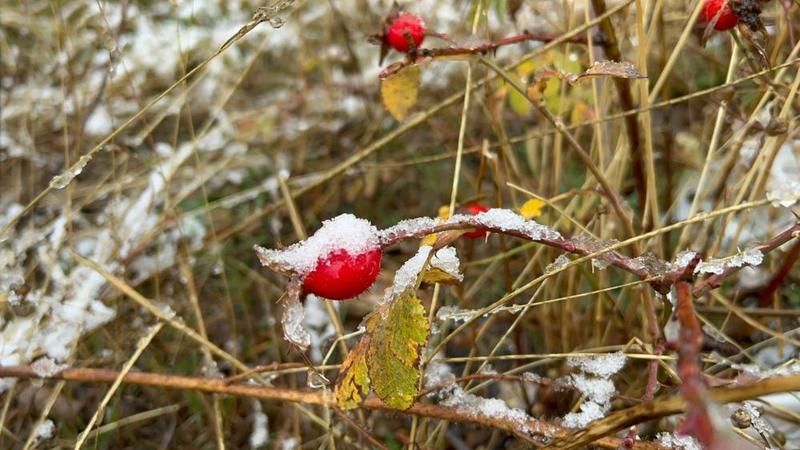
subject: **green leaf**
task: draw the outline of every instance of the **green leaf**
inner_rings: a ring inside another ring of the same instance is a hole
[[[419,360],[420,353],[427,340],[429,328],[426,312],[420,301],[412,292],[408,291],[368,318],[366,324],[367,332],[373,334],[367,353],[367,366],[373,390],[382,401],[392,408],[403,410],[411,407],[418,392],[418,386],[421,375]]]
[[[389,76],[381,81],[381,93],[384,105],[394,118],[399,121],[404,119],[417,102],[420,78],[420,71],[419,67],[415,65],[411,65]]]
[[[370,380],[368,374],[366,357],[369,346],[372,337],[367,333],[349,352],[342,364],[336,384],[335,395],[337,405],[342,409],[346,410],[358,407],[368,393],[370,388]]]

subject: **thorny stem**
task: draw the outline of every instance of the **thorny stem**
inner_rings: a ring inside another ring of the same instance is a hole
[[[328,406],[332,407],[336,406],[334,397],[324,391],[295,389],[260,386],[242,383],[230,384],[225,380],[217,378],[191,377],[142,372],[130,372],[121,378],[123,383],[201,392],[212,393],[267,400]],[[480,415],[454,407],[422,403],[417,403],[403,411],[399,411],[383,403],[374,395],[365,400],[362,406],[367,409],[425,417],[436,418],[459,423],[472,424],[494,428],[516,435],[520,434],[519,423],[501,417]],[[99,383],[111,383],[120,377],[120,372],[112,370],[85,368],[66,369],[48,376],[40,376],[29,366],[0,366],[0,378],[8,377],[22,379],[42,378],[47,379]],[[525,425],[538,436],[553,438],[567,436],[571,431],[553,423],[530,418]],[[616,448],[621,440],[617,438],[609,437],[598,440],[595,444],[603,448]],[[662,446],[649,442],[639,442],[634,448],[640,450],[665,450]]]
[[[511,36],[494,41],[467,47],[450,47],[427,49],[429,48],[418,48],[408,54],[407,58],[400,62],[392,64],[382,71],[380,77],[384,78],[400,71],[406,67],[426,59],[450,58],[458,56],[483,55],[494,52],[501,47],[529,41],[546,42],[551,42],[562,38],[562,35],[545,33],[538,33],[525,30],[520,34]],[[576,35],[562,41],[565,42],[588,45],[586,38],[580,35]],[[605,37],[597,36],[592,39],[594,44],[602,46],[606,44]]]
[[[130,372],[121,378],[123,383],[220,394],[274,401],[296,402],[308,404],[335,406],[335,399],[326,392],[262,386],[242,383],[230,384],[225,379],[181,376],[142,372]],[[571,447],[577,444],[591,442],[604,448],[617,448],[623,439],[604,436],[635,423],[686,412],[687,406],[680,396],[671,396],[649,403],[645,403],[615,413],[598,421],[585,433],[574,434],[569,430],[551,423],[534,419],[528,419],[527,425],[538,433],[557,439],[567,439]],[[454,422],[473,424],[495,428],[508,432],[515,432],[519,425],[501,418],[475,415],[456,408],[439,405],[418,403],[403,412],[391,408],[372,395],[362,404],[366,409],[386,411],[403,414],[436,418]],[[794,391],[800,389],[800,374],[766,379],[745,386],[715,388],[708,391],[708,398],[721,403],[738,402],[769,394]],[[30,366],[0,366],[0,378],[33,379],[37,378],[96,383],[112,383],[120,376],[120,372],[112,370],[85,368],[66,369],[47,376],[38,375]],[[632,448],[646,450],[664,450],[657,443],[638,441]]]
[[[602,243],[593,241],[587,238],[533,239],[522,232],[483,226],[480,222],[479,216],[459,218],[455,221],[421,228],[408,233],[395,235],[383,241],[382,246],[387,247],[407,239],[421,238],[427,235],[455,230],[462,230],[475,228],[540,243],[569,253],[583,256],[592,254],[603,247]],[[661,293],[669,292],[670,288],[682,275],[687,267],[672,267],[670,263],[653,257],[649,264],[643,264],[636,258],[631,258],[614,251],[607,251],[596,258],[635,275],[643,280],[648,280],[653,289]],[[756,245],[752,248],[766,253],[800,235],[800,221],[791,227],[762,244]],[[699,282],[694,288],[694,295],[698,296],[719,286],[724,279],[741,268],[729,267],[721,274],[711,276]],[[697,264],[693,260],[689,265]]]
[[[691,435],[707,448],[711,448],[715,440],[714,427],[706,404],[706,385],[700,365],[700,353],[703,340],[703,334],[695,312],[692,294],[692,287],[689,281],[681,280],[676,283],[676,314],[680,327],[678,347],[678,373],[682,381],[680,391],[687,405],[687,415],[680,429],[682,433]]]

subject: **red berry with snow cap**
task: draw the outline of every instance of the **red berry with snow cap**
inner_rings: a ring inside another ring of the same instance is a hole
[[[701,22],[710,23],[718,16],[716,23],[714,25],[714,29],[720,31],[728,30],[736,26],[739,19],[738,17],[730,6],[728,0],[706,0],[702,8],[700,15]]]
[[[409,52],[410,48],[409,42],[406,33],[411,37],[415,47],[419,47],[424,39],[426,32],[426,28],[422,19],[417,15],[405,12],[400,12],[391,22],[386,29],[384,37],[386,44],[399,52],[405,53]]]
[[[382,250],[378,247],[359,254],[353,255],[344,250],[335,251],[327,255],[325,259],[319,261],[315,269],[305,276],[303,284],[304,293],[309,293],[332,300],[343,300],[355,297],[369,288],[374,282],[379,274],[382,255]]]
[[[471,215],[477,215],[485,212],[489,210],[488,206],[478,203],[470,203],[465,206],[466,212]],[[475,239],[482,238],[487,235],[487,230],[475,230],[464,233],[464,237]]]

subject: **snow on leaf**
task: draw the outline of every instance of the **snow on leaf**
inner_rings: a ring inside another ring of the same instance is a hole
[[[530,219],[538,217],[542,214],[542,209],[546,203],[538,198],[532,198],[525,202],[519,209],[520,215],[526,219]]]
[[[359,406],[370,390],[370,382],[367,365],[367,351],[369,347],[371,339],[370,335],[365,335],[349,352],[343,362],[336,383],[335,394],[337,406],[344,410],[353,409]]]
[[[411,109],[417,102],[420,78],[420,71],[419,67],[415,65],[411,65],[381,80],[381,94],[383,101],[385,107],[396,120],[401,121],[406,117]]]
[[[366,325],[367,330],[372,336],[367,355],[367,363],[369,376],[373,389],[378,397],[390,407],[403,410],[411,407],[418,392],[418,383],[422,373],[419,364],[420,351],[426,343],[430,325],[426,316],[426,312],[419,299],[414,296],[412,292],[407,292],[384,306],[367,320]]]
[[[453,247],[442,248],[431,255],[433,248],[424,244],[413,257],[406,261],[396,273],[392,287],[388,290],[384,301],[388,301],[406,292],[414,287],[425,266],[426,272],[421,280],[429,283],[438,282],[452,282],[461,281],[463,277],[459,270],[460,263]],[[426,268],[425,263],[430,256],[430,261]],[[434,272],[428,275],[430,271]]]

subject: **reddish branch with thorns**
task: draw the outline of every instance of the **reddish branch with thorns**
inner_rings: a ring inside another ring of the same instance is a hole
[[[703,339],[694,311],[693,295],[700,295],[720,285],[724,278],[734,273],[736,269],[730,269],[701,281],[692,286],[693,271],[700,258],[696,255],[685,267],[673,268],[666,262],[644,265],[614,251],[594,250],[603,246],[586,239],[565,238],[553,239],[532,239],[520,232],[497,229],[480,225],[479,218],[467,216],[456,222],[418,228],[411,232],[397,234],[381,242],[382,248],[406,239],[417,238],[434,233],[441,233],[436,246],[443,246],[460,236],[464,230],[476,228],[538,242],[574,254],[589,255],[627,271],[650,283],[656,291],[665,292],[675,285],[677,292],[676,314],[682,327],[679,342],[674,343],[679,355],[679,370],[684,382],[681,391],[682,398],[674,397],[652,400],[657,379],[652,377],[648,381],[646,401],[641,406],[648,405],[647,419],[683,412],[689,412],[686,429],[703,442],[713,442],[713,434],[708,429],[708,413],[704,410],[706,398],[717,398],[721,401],[742,401],[753,397],[755,391],[760,395],[775,392],[800,390],[800,376],[764,380],[749,386],[706,390],[699,366],[699,353]],[[335,406],[335,400],[323,392],[258,386],[213,378],[193,377],[137,372],[130,372],[121,379],[126,383],[290,402]],[[502,430],[534,444],[542,443],[529,436],[522,436],[512,423],[502,418],[480,416],[451,407],[418,402],[405,411],[393,410],[373,396],[368,398],[362,405],[365,409],[386,410],[413,415],[444,419],[452,422],[471,423]],[[620,428],[609,429],[605,434],[596,435],[596,431],[585,431],[574,434],[569,430],[549,422],[530,418],[530,428],[547,437],[569,442],[565,448],[572,448],[580,442],[591,442],[606,448],[663,449],[660,444],[608,437]],[[112,370],[81,368],[67,369],[44,376],[37,374],[30,366],[0,367],[0,377],[59,379],[63,380],[106,383],[115,381],[122,373]],[[800,236],[800,221],[755,249],[766,252]],[[659,267],[670,267],[673,271],[661,272]],[[640,422],[625,423],[626,427]],[[644,420],[639,412],[639,420]]]

